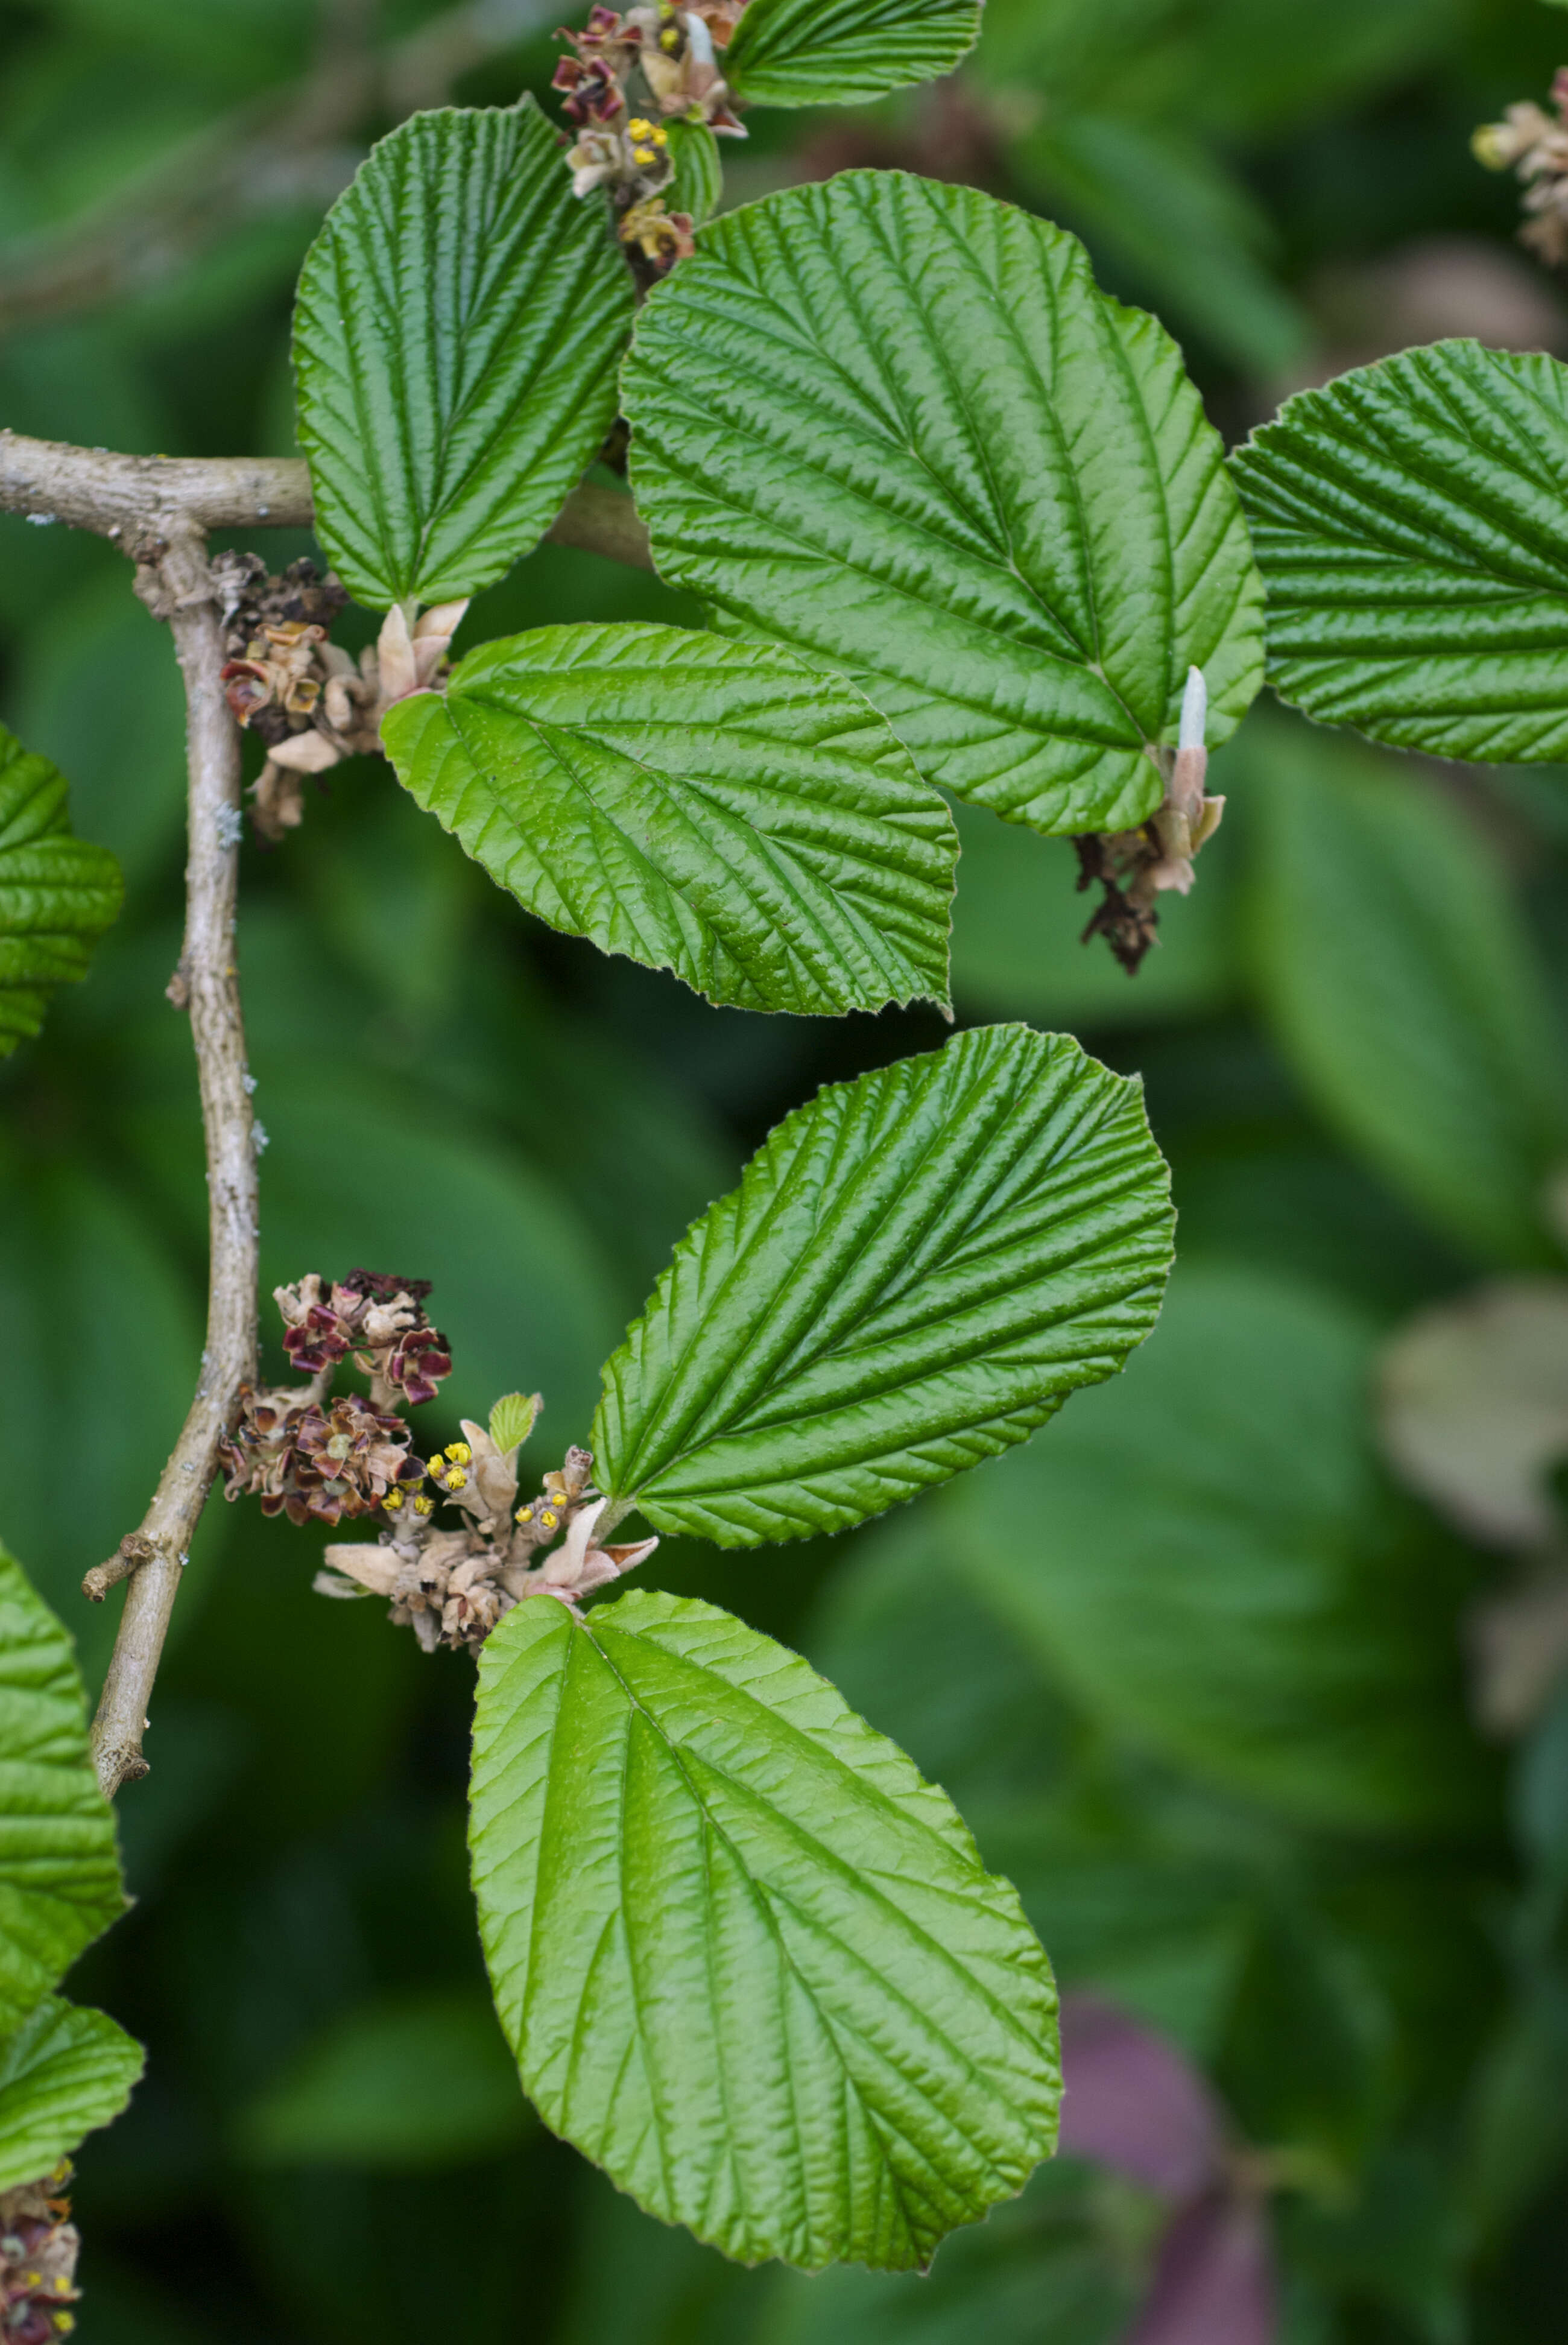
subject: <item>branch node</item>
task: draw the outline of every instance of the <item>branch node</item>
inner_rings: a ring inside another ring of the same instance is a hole
[[[111,1588],[127,1577],[142,1564],[152,1559],[158,1551],[154,1542],[138,1531],[123,1536],[115,1556],[86,1573],[82,1584],[82,1593],[90,1602],[102,1603]]]

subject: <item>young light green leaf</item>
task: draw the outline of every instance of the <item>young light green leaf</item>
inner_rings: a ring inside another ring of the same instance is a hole
[[[632,279],[611,239],[602,201],[575,198],[553,131],[529,96],[512,110],[449,110],[413,117],[379,143],[329,214],[300,275],[294,338],[299,442],[310,463],[319,537],[347,587],[376,609],[410,596],[430,604],[469,595],[499,577],[540,539],[601,443],[616,412],[614,371],[633,310]]]
[[[677,118],[666,125],[668,149],[675,176],[663,194],[667,212],[686,212],[697,226],[703,225],[717,208],[723,194],[723,163],[717,141],[712,130],[702,121],[684,122]]]
[[[0,1548],[0,2036],[25,2022],[74,1960],[124,1909],[113,1820],[88,1757],[81,1684],[66,1632],[33,1590],[15,1560]]]
[[[734,92],[749,103],[784,107],[861,101],[951,72],[975,43],[980,25],[980,0],[750,0],[720,63]]]
[[[1562,655],[1568,622],[1568,369],[1548,355],[1489,351],[1472,340],[1451,340],[1392,357],[1296,397],[1231,460],[1267,584],[1270,676],[1282,695],[1323,721],[1349,724],[1390,745],[1455,758],[1522,762],[1568,759],[1568,674]]]
[[[142,2047],[105,2014],[52,1995],[46,1998],[0,2049],[0,2191],[47,2176],[61,2157],[74,2152],[86,2134],[108,2123],[124,2109],[145,2065]]]
[[[1524,1264],[1553,1258],[1542,1224],[1542,1194],[1549,1172],[1568,1152],[1568,1085],[1547,985],[1489,841],[1423,773],[1352,742],[1283,723],[1259,729],[1248,789],[1255,812],[1255,865],[1248,898],[1249,957],[1263,1004],[1286,1058],[1321,1112],[1414,1206],[1462,1245],[1498,1261]]]
[[[710,1605],[641,1590],[579,1619],[542,1597],[515,1607],[482,1649],[475,1734],[470,1840],[481,1926],[501,2023],[540,2113],[647,2208],[746,2262],[772,2257],[809,2268],[845,2259],[896,2269],[924,2265],[944,2234],[1016,2192],[1054,2144],[1059,2086],[1052,1974],[1009,1884],[986,1874],[952,1805],[800,1659]]]
[[[1079,1387],[1114,1375],[1155,1321],[1171,1254],[1168,1174],[1148,1129],[1138,1084],[1092,1061],[1071,1039],[1004,1025],[966,1032],[937,1051],[825,1089],[775,1130],[734,1190],[688,1232],[642,1317],[608,1365],[592,1439],[600,1487],[658,1527],[740,1546],[845,1528],[1025,1438]]]
[[[1261,682],[1261,591],[1222,452],[1173,343],[1155,320],[1103,297],[1074,238],[981,194],[895,174],[855,172],[767,198],[718,221],[646,304],[622,378],[634,484],[662,574],[701,596],[724,631],[768,634],[860,681],[935,782],[1045,832],[1118,828],[1144,819],[1162,795],[1152,746],[1174,744],[1189,666],[1207,675],[1211,746],[1229,736]]]
[[[886,724],[858,691],[781,649],[657,625],[551,627],[479,647],[460,662],[445,694],[413,695],[388,711],[382,736],[401,780],[499,882],[550,925],[676,975],[717,1003],[801,1013],[834,1013],[922,997],[946,1002],[948,922],[957,841],[946,809]]]
[[[502,1396],[494,1404],[490,1413],[489,1428],[491,1439],[500,1450],[508,1451],[528,1440],[542,1407],[541,1395],[514,1393]]]
[[[86,976],[93,946],[116,918],[124,894],[116,859],[104,848],[71,835],[66,777],[44,756],[29,752],[0,726],[0,1059],[39,1030],[49,994],[56,985]]]

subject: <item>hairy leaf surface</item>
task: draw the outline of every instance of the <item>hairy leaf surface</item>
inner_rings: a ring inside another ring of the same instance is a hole
[[[61,2157],[74,2151],[87,2133],[108,2123],[124,2109],[145,2065],[142,2047],[105,2014],[52,1995],[46,1998],[15,2035],[0,2046],[0,2191],[48,2174]]]
[[[1210,744],[1229,736],[1261,682],[1260,588],[1222,452],[1170,339],[1153,320],[1103,297],[1074,238],[981,194],[893,174],[856,172],[768,198],[715,223],[645,306],[622,380],[636,491],[663,575],[701,595],[726,632],[762,632],[857,677],[934,781],[1045,832],[1123,827],[1148,816],[1163,787],[1149,746],[1175,742],[1187,667],[1199,665],[1209,680]]]
[[[1027,1437],[1077,1388],[1113,1375],[1155,1321],[1170,1256],[1169,1183],[1134,1081],[1111,1074],[1067,1039],[1006,1025],[963,1033],[943,1049],[825,1089],[776,1128],[733,1191],[691,1228],[641,1319],[609,1364],[592,1438],[600,1486],[655,1524],[737,1546],[845,1528]]]
[[[578,1619],[542,1596],[518,1606],[487,1640],[481,1660],[470,1832],[481,1924],[499,2011],[528,2090],[546,2119],[650,2209],[747,2262],[772,2256],[811,2268],[845,2259],[897,2269],[924,2264],[946,2232],[1016,2192],[1054,2144],[1059,2086],[1051,1970],[1009,1883],[986,1874],[951,1803],[798,1657],[708,1604],[640,1590]]]
[[[1270,676],[1283,695],[1321,720],[1349,724],[1390,745],[1478,761],[1558,761],[1568,757],[1568,369],[1550,356],[1492,351],[1465,340],[1403,352],[1295,398],[1232,459],[1267,586]]]
[[[306,259],[298,288],[294,347],[300,443],[309,461],[319,539],[347,587],[373,608],[411,596],[429,604],[469,595],[495,580],[540,539],[601,443],[616,412],[614,370],[632,315],[632,279],[611,239],[602,202],[575,198],[553,131],[529,97],[512,110],[449,110],[413,117],[379,144],[332,211]]]
[[[71,835],[66,778],[46,758],[25,749],[0,726],[0,1059],[39,1030],[50,992],[58,984],[85,977],[94,945],[117,916],[124,894],[119,868],[106,849]]]
[[[670,969],[713,1000],[744,1008],[829,1013],[924,997],[946,1002],[949,913],[957,843],[948,812],[885,721],[854,686],[822,675],[789,652],[667,627],[625,624],[548,628],[480,647],[460,663],[446,694],[416,695],[389,711],[382,733],[401,780],[499,882],[551,925],[652,966]]]
[[[951,72],[973,45],[979,30],[980,0],[750,0],[720,65],[736,92],[750,103],[781,107],[856,102]]]
[[[124,1908],[113,1819],[88,1758],[81,1684],[65,1631],[31,1588],[15,1561],[0,1548],[0,2035],[21,2026],[81,1951],[118,1916]]]

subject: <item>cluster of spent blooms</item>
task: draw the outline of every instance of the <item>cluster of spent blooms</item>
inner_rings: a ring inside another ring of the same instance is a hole
[[[315,1377],[332,1370],[348,1355],[371,1381],[370,1402],[378,1406],[418,1406],[435,1397],[439,1383],[450,1373],[451,1360],[446,1338],[430,1325],[423,1307],[431,1283],[355,1269],[328,1290],[316,1274],[274,1292],[285,1325],[284,1348],[295,1368]]]
[[[452,1365],[446,1338],[430,1325],[423,1306],[430,1283],[357,1269],[329,1287],[316,1274],[275,1291],[293,1367],[311,1379],[305,1386],[244,1387],[238,1417],[221,1452],[228,1498],[255,1494],[266,1514],[333,1524],[404,1503],[425,1481],[425,1464],[410,1451],[410,1430],[399,1411],[431,1399]],[[329,1397],[338,1367],[349,1361],[370,1379],[369,1399],[351,1394]]]
[[[288,1360],[310,1382],[291,1387],[244,1388],[238,1417],[221,1452],[228,1498],[256,1495],[265,1514],[331,1526],[373,1515],[382,1527],[379,1543],[329,1547],[315,1586],[325,1595],[385,1597],[394,1621],[412,1626],[422,1646],[476,1645],[513,1604],[546,1593],[569,1606],[641,1563],[658,1541],[609,1547],[595,1538],[606,1502],[592,1487],[591,1453],[574,1447],[532,1497],[520,1504],[518,1457],[542,1406],[538,1396],[509,1395],[494,1406],[488,1427],[464,1419],[461,1438],[423,1458],[414,1454],[402,1409],[431,1399],[451,1367],[450,1348],[423,1309],[430,1283],[356,1269],[330,1285],[313,1274],[276,1291]],[[330,1394],[334,1375],[349,1363],[370,1379],[369,1397]]]
[[[1117,960],[1133,975],[1158,936],[1158,895],[1168,890],[1187,894],[1194,883],[1193,858],[1219,828],[1227,801],[1205,794],[1208,757],[1204,739],[1207,718],[1207,688],[1200,670],[1189,670],[1176,754],[1162,753],[1169,766],[1164,801],[1145,824],[1128,832],[1077,836],[1080,891],[1098,882],[1103,898],[1083,931],[1082,941],[1103,935]]]
[[[642,273],[656,279],[693,249],[692,216],[666,211],[663,193],[674,174],[667,123],[678,121],[704,125],[716,134],[744,137],[716,57],[731,38],[745,0],[698,0],[685,7],[664,4],[633,7],[623,16],[610,6],[593,6],[584,32],[561,31],[576,53],[558,64],[553,82],[576,133],[566,157],[579,197],[602,186],[610,194],[621,239]]]
[[[6,2345],[52,2345],[76,2325],[67,2307],[80,2299],[74,2280],[80,2243],[65,2192],[73,2176],[69,2161],[64,2160],[42,2181],[15,2188],[0,2195],[0,2337]]]
[[[516,1603],[546,1594],[573,1609],[582,1597],[635,1568],[658,1546],[656,1538],[612,1547],[595,1537],[607,1502],[592,1486],[592,1455],[582,1448],[569,1448],[562,1467],[546,1474],[539,1495],[518,1506],[520,1439],[506,1442],[505,1402],[497,1405],[489,1428],[463,1419],[462,1437],[428,1461],[433,1499],[407,1504],[395,1493],[383,1510],[393,1519],[378,1544],[330,1545],[315,1584],[320,1593],[340,1597],[379,1596],[389,1600],[393,1623],[411,1626],[422,1647],[477,1645]],[[433,1507],[445,1504],[457,1519],[444,1524],[432,1519]],[[529,1425],[539,1413],[537,1395],[528,1407]]]
[[[1557,72],[1551,89],[1555,118],[1532,101],[1509,106],[1502,121],[1482,126],[1473,135],[1472,148],[1480,161],[1492,170],[1513,168],[1525,188],[1523,206],[1527,218],[1520,237],[1550,267],[1568,264],[1568,67]]]
[[[389,613],[378,641],[356,658],[329,639],[329,626],[349,598],[338,580],[302,559],[273,577],[257,554],[229,552],[216,558],[211,573],[222,607],[227,659],[221,674],[229,706],[239,724],[266,743],[268,758],[252,789],[252,818],[259,837],[276,841],[303,818],[303,777],[322,774],[347,756],[380,753],[379,717],[393,701],[438,684],[452,635],[467,606],[466,601],[433,607],[410,623],[400,606]]]

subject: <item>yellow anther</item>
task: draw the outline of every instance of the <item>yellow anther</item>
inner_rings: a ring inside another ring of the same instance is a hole
[[[669,52],[678,47],[680,36],[678,29],[673,25],[662,32],[659,37],[661,46]]]
[[[662,127],[655,127],[649,134],[652,144],[659,148],[667,146],[667,131]]]
[[[471,1449],[466,1442],[457,1441],[449,1446],[445,1453],[448,1459],[455,1464],[465,1467],[471,1461],[472,1454]]]
[[[521,1525],[525,1525],[532,1521],[535,1511],[531,1506],[525,1506],[517,1509],[514,1519]]]
[[[640,167],[649,166],[657,158],[653,147],[644,145],[633,147],[633,160]]]
[[[460,1466],[453,1466],[440,1477],[447,1490],[456,1491],[465,1487],[468,1477]]]
[[[25,2274],[25,2283],[29,2289],[35,2288],[41,2284],[41,2274],[36,2271]]]
[[[384,1511],[396,1512],[400,1510],[404,1503],[403,1494],[400,1489],[394,1488],[388,1492],[382,1501]]]
[[[646,140],[654,136],[654,126],[645,117],[632,117],[628,124],[629,135],[635,140]]]
[[[412,1502],[413,1510],[422,1517],[427,1517],[433,1511],[434,1501],[426,1495],[416,1496]]]
[[[56,2275],[54,2283],[56,2293],[65,2294],[69,2292],[70,2281],[63,2275]]]
[[[551,1509],[544,1509],[539,1518],[541,1528],[547,1530],[552,1530],[558,1527],[560,1517]]]

